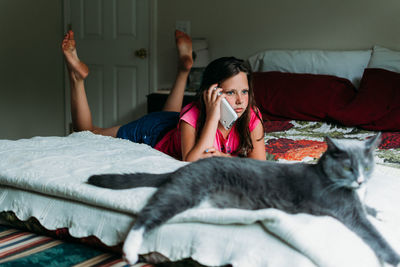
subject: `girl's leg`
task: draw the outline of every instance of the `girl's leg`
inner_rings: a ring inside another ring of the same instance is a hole
[[[169,111],[180,112],[182,107],[183,98],[187,80],[193,63],[192,52],[192,41],[190,37],[186,33],[176,30],[175,33],[176,46],[177,46],[179,58],[178,71],[174,85],[163,107],[163,111]]]
[[[93,125],[91,113],[87,99],[84,84],[84,80],[87,76],[89,72],[88,66],[80,61],[77,55],[73,31],[70,30],[65,36],[62,44],[62,48],[67,64],[70,79],[71,97],[71,111],[73,127],[74,131],[82,131],[87,130],[92,132],[98,134],[116,137],[118,130],[121,126],[117,126],[109,128],[100,128]]]

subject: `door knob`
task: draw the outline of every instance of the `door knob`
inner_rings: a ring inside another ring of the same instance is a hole
[[[140,58],[143,59],[147,57],[147,50],[145,48],[141,48],[141,49],[135,51],[135,55]]]

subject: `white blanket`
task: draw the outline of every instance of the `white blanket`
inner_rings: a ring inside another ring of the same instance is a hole
[[[47,229],[68,227],[72,236],[79,237],[94,235],[108,245],[121,243],[134,220],[131,215],[137,213],[144,205],[155,189],[151,188],[142,188],[125,190],[112,190],[93,187],[85,182],[90,175],[101,173],[123,173],[140,171],[158,173],[172,171],[186,164],[176,160],[145,145],[136,144],[129,141],[95,135],[88,132],[81,132],[65,137],[38,137],[13,141],[0,139],[0,211],[12,210],[22,221],[34,215]],[[198,208],[189,210],[176,216],[163,226],[151,233],[145,240],[141,249],[141,254],[156,251],[173,260],[190,257],[206,265],[216,266],[230,263],[236,266],[380,266],[373,252],[354,234],[337,221],[329,217],[319,217],[303,214],[291,215],[272,209],[253,211],[230,209],[219,210],[215,209]],[[394,203],[400,203],[400,170],[378,165],[374,177],[370,182],[367,203],[383,212],[383,221],[371,220],[385,236],[397,251],[400,251],[400,214]]]

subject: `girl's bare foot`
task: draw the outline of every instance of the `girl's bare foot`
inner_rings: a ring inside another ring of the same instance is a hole
[[[77,80],[82,80],[86,78],[88,76],[89,72],[87,65],[80,61],[77,55],[76,46],[76,44],[74,38],[74,34],[72,30],[69,30],[67,34],[65,36],[62,42],[62,49],[66,60],[69,71],[74,75]]]
[[[193,64],[192,49],[192,41],[190,37],[185,33],[181,31],[177,30],[175,32],[176,47],[177,46],[179,58],[179,68],[184,71],[189,71],[191,68]]]

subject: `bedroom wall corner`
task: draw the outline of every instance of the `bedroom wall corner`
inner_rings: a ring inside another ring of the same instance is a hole
[[[60,45],[62,38],[62,0],[1,0],[0,5],[0,93],[0,139],[17,139],[38,136],[64,135],[64,99],[63,60]]]

